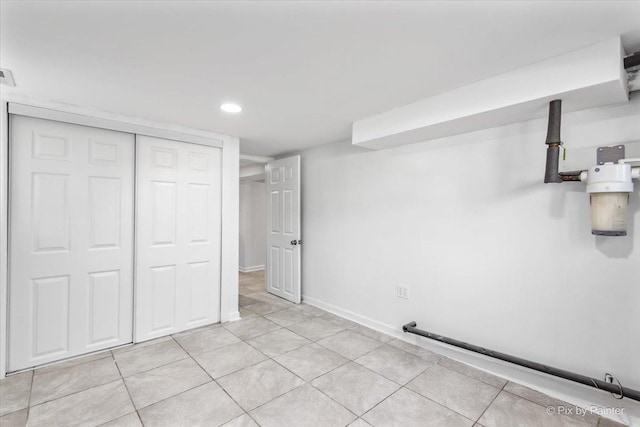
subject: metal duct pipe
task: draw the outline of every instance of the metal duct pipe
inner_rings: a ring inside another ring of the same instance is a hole
[[[627,72],[628,78],[628,88],[629,92],[640,91],[640,51],[624,57],[624,67]]]
[[[550,102],[549,109],[548,130],[546,142],[547,146],[547,153],[544,183],[561,183],[563,180],[559,173],[560,147],[562,144],[560,137],[561,121],[562,101],[558,99]]]
[[[561,378],[572,381],[618,395],[620,398],[625,397],[633,400],[640,401],[640,391],[624,387],[620,384],[611,383],[579,374],[549,366],[485,348],[423,330],[417,328],[416,322],[410,322],[402,327],[404,333],[411,333],[467,350],[501,360]]]
[[[640,51],[629,55],[625,57],[623,61],[624,67],[627,71],[628,69],[640,66]]]

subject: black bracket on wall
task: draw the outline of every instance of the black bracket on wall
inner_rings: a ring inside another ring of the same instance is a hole
[[[481,347],[461,341],[418,329],[416,322],[410,322],[402,327],[403,332],[414,334],[477,353],[508,362],[544,373],[579,383],[594,388],[609,392],[620,398],[625,397],[633,400],[640,401],[640,391],[623,387],[620,383],[615,384],[610,382],[599,380],[589,377],[524,359],[514,356]]]

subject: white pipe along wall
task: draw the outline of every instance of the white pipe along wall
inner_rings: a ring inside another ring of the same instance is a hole
[[[421,337],[402,335],[401,325],[416,320],[418,328],[598,379],[609,371],[627,387],[640,389],[640,200],[638,186],[630,198],[627,237],[607,237],[591,235],[589,202],[584,183],[544,184],[547,120],[543,118],[380,151],[371,151],[353,146],[349,140],[302,151],[303,225],[303,299],[309,303],[495,373],[575,404],[625,408],[621,416],[604,415],[632,425],[640,425],[640,404],[627,399],[617,400],[601,391],[442,345]],[[636,92],[628,103],[563,114],[562,140],[568,149],[618,144],[640,139],[640,96]],[[408,299],[396,298],[396,285],[408,286]]]

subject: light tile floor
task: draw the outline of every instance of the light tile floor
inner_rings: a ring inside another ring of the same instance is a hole
[[[612,426],[617,425],[594,415],[581,416],[547,415],[545,406],[571,406],[538,392],[372,330],[305,304],[295,305],[263,291],[264,273],[240,274],[240,321],[214,325],[137,345],[125,347],[10,376],[0,382],[0,423],[1,427],[30,426],[213,426],[242,427],[365,426],[482,426],[486,427],[533,426]]]

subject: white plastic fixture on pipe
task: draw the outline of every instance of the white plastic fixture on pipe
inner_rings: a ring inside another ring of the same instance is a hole
[[[635,189],[632,180],[632,167],[624,161],[631,161],[631,159],[621,159],[618,164],[608,163],[591,167],[587,174],[587,192],[590,193],[591,215],[592,234],[608,236],[627,236],[627,210],[630,193]]]

